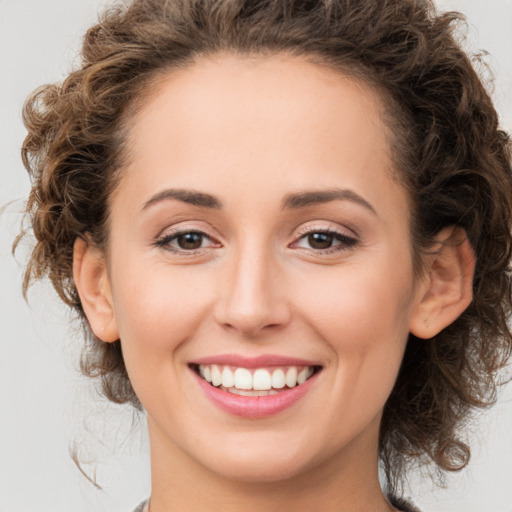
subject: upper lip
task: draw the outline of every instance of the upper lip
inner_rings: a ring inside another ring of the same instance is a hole
[[[190,364],[201,365],[208,365],[213,364],[247,368],[258,368],[272,366],[322,366],[316,361],[281,355],[265,354],[254,357],[243,356],[238,354],[220,354],[218,355],[208,356],[191,361]]]

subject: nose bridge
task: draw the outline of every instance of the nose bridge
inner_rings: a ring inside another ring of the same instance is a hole
[[[289,314],[282,289],[279,285],[279,265],[269,245],[254,237],[243,240],[226,265],[224,289],[218,311],[218,321],[224,325],[247,335],[254,336],[266,328],[277,328],[288,322]]]

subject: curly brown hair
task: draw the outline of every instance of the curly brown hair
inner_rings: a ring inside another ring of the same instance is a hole
[[[79,314],[87,334],[81,369],[88,375],[100,378],[104,394],[116,403],[130,402],[140,408],[124,366],[120,342],[103,343],[90,332],[73,280],[72,268],[74,240],[87,234],[102,248],[108,247],[108,201],[122,169],[128,121],[159,76],[172,69],[187,66],[199,57],[223,53],[243,55],[283,53],[301,55],[362,81],[379,92],[386,109],[385,120],[393,133],[391,144],[397,177],[410,192],[412,208],[411,235],[416,270],[421,272],[421,256],[442,228],[455,225],[464,228],[476,256],[472,303],[454,323],[427,342],[410,336],[397,382],[385,406],[380,433],[380,455],[392,488],[403,477],[409,459],[427,458],[444,470],[458,470],[467,464],[470,452],[460,433],[472,410],[495,402],[498,370],[505,366],[512,349],[512,336],[506,322],[511,310],[511,284],[509,262],[511,253],[512,197],[511,142],[505,131],[499,131],[497,113],[478,75],[453,34],[462,17],[455,13],[438,14],[430,0],[135,0],[128,5],[110,8],[84,38],[81,66],[59,84],[40,87],[25,103],[24,118],[28,133],[23,146],[23,160],[34,184],[26,208],[36,239],[23,284],[25,293],[31,281],[48,275],[61,298]]]

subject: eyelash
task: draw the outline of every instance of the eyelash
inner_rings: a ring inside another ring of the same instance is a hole
[[[289,246],[293,246],[310,236],[319,234],[333,237],[333,242],[337,241],[339,244],[323,249],[318,249],[310,248],[308,249],[316,255],[331,254],[350,250],[357,246],[358,240],[354,237],[349,236],[332,229],[309,229],[299,234],[299,238]],[[212,237],[200,230],[192,229],[183,229],[165,235],[157,239],[153,245],[163,248],[168,251],[178,255],[193,256],[201,253],[211,248],[211,247],[186,250],[181,248],[173,248],[171,245],[172,242],[177,240],[180,236],[192,234],[197,235],[208,240],[213,241]]]
[[[327,228],[328,229],[313,229],[309,228],[303,232],[299,233],[299,239],[291,245],[295,245],[299,242],[308,238],[309,236],[319,234],[333,237],[333,242],[338,241],[338,244],[325,249],[316,249],[310,248],[311,251],[318,255],[329,254],[346,251],[354,248],[358,243],[357,239],[335,230]]]
[[[204,232],[199,230],[193,229],[183,229],[167,234],[156,240],[155,246],[164,248],[164,249],[179,255],[196,255],[200,251],[204,251],[206,248],[201,248],[190,250],[186,250],[179,248],[174,248],[170,245],[172,241],[177,240],[181,236],[185,235],[192,234],[198,235],[204,239],[212,240],[212,238]]]

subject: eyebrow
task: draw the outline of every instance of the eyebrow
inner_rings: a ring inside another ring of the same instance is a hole
[[[281,205],[282,209],[297,209],[313,205],[327,203],[336,200],[344,200],[353,202],[364,207],[376,215],[376,211],[372,205],[362,197],[353,191],[348,189],[338,189],[333,189],[310,191],[306,191],[289,194],[284,198]],[[159,202],[166,200],[176,200],[199,207],[214,209],[222,209],[222,203],[219,198],[210,194],[186,189],[166,189],[151,197],[143,206],[143,210]]]
[[[377,215],[376,211],[372,205],[362,197],[353,191],[348,189],[336,189],[312,191],[306,191],[287,195],[282,202],[282,209],[296,209],[308,206],[330,202],[336,200],[346,200],[360,205]]]
[[[221,209],[222,205],[221,201],[213,195],[192,190],[178,189],[167,189],[158,193],[149,199],[143,206],[143,210],[159,202],[166,200],[176,200],[199,207],[215,209]]]

